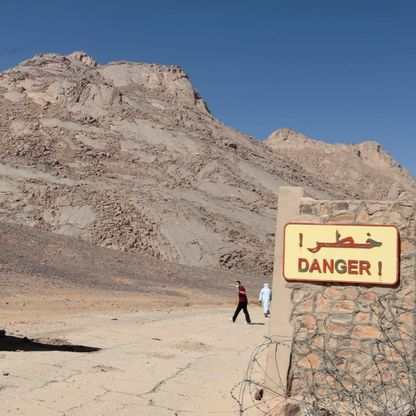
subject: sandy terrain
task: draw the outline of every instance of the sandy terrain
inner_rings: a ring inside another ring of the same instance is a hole
[[[117,415],[239,415],[239,406],[230,393],[234,386],[243,380],[251,352],[262,340],[268,329],[259,306],[254,303],[249,307],[254,325],[246,325],[242,314],[234,325],[230,319],[236,304],[234,281],[240,278],[246,285],[250,301],[255,301],[263,282],[258,277],[185,266],[156,260],[136,253],[124,253],[100,247],[75,239],[11,224],[0,223],[2,242],[0,246],[0,328],[6,329],[6,337],[0,338],[0,414],[42,416]]]
[[[56,292],[47,291],[33,295],[27,293],[3,295],[0,306],[1,326],[6,329],[7,335],[0,339],[0,392],[1,414],[54,416],[109,415],[239,415],[239,406],[230,393],[234,386],[243,380],[251,352],[261,342],[268,329],[259,306],[252,303],[250,311],[254,325],[246,325],[242,313],[234,325],[230,320],[234,306],[232,297],[228,304],[213,305],[215,298],[205,299],[205,304],[188,306],[187,297],[164,297],[158,300],[153,295],[127,294],[110,295],[106,292],[65,290]]]

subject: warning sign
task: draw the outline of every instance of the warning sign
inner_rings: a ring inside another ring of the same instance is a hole
[[[283,274],[286,280],[291,281],[352,283],[357,284],[394,285],[398,282],[399,272],[399,234],[397,228],[392,225],[363,225],[290,223],[285,226],[284,235]]]

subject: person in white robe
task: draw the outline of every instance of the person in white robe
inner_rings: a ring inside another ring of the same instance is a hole
[[[265,317],[269,317],[270,313],[270,304],[272,296],[272,295],[271,289],[268,283],[264,283],[264,286],[261,290],[259,294],[259,301],[262,303],[264,315]]]

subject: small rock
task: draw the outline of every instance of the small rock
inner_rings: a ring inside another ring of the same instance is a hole
[[[254,398],[259,401],[262,400],[264,392],[263,389],[257,389],[255,393]]]

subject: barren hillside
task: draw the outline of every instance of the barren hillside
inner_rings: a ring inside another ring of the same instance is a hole
[[[365,141],[361,143],[349,145],[343,144],[329,144],[325,142],[312,139],[289,129],[279,129],[270,135],[264,143],[292,162],[300,165],[312,175],[328,181],[330,185],[330,189],[336,192],[342,190],[358,198],[382,200],[414,200],[416,196],[416,183],[410,172],[402,168],[376,141]]]
[[[40,55],[0,74],[0,220],[29,225],[37,229],[81,238],[98,245],[125,251],[139,252],[161,259],[194,266],[233,269],[260,275],[271,273],[276,209],[276,193],[280,185],[303,185],[308,195],[316,197],[350,197],[379,198],[415,195],[415,180],[394,179],[390,186],[385,177],[395,178],[396,166],[370,171],[368,182],[374,185],[356,187],[356,178],[343,177],[344,182],[334,182],[332,177],[312,168],[302,160],[297,161],[284,149],[274,150],[267,145],[226,126],[215,119],[182,68],[124,62],[116,62],[101,66],[83,52],[76,52],[68,56],[52,54]],[[385,182],[389,189],[385,193],[378,184]],[[393,196],[394,187],[401,189]]]
[[[100,293],[141,294],[155,296],[197,300],[212,296],[216,299],[233,299],[234,292],[233,284],[236,279],[240,278],[248,283],[251,288],[251,294],[255,296],[260,285],[255,278],[227,271],[199,268],[153,259],[143,254],[122,252],[101,247],[73,237],[59,235],[50,232],[37,230],[29,226],[0,222],[0,232],[2,236],[2,245],[0,251],[1,294],[52,293],[67,290],[74,290],[81,294],[96,291]]]

